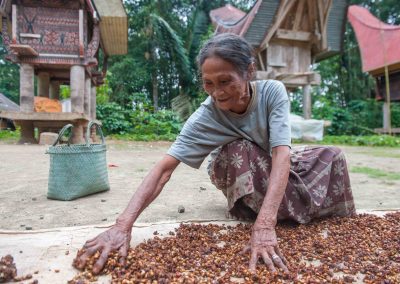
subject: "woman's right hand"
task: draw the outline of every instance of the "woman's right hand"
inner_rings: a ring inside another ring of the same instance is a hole
[[[87,241],[83,247],[84,251],[82,255],[76,257],[74,261],[78,269],[83,269],[90,258],[98,251],[100,252],[100,257],[96,262],[93,267],[93,273],[98,274],[102,270],[104,266],[107,261],[109,254],[114,251],[118,251],[119,255],[119,263],[123,265],[125,264],[128,251],[130,246],[131,234],[131,229],[127,229],[123,226],[118,225],[118,223],[106,231],[100,234],[96,237],[92,239]]]

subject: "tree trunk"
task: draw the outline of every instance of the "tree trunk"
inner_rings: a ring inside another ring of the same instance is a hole
[[[154,46],[151,49],[152,60],[153,64],[152,77],[152,85],[153,91],[152,89],[153,96],[153,100],[154,112],[157,112],[158,110],[158,101],[159,97],[158,92],[157,70],[155,67],[156,66],[157,66],[156,62],[157,58]]]
[[[152,89],[153,97],[153,101],[154,111],[157,112],[158,110],[158,88],[157,73],[155,69],[152,73],[152,83],[153,91]]]

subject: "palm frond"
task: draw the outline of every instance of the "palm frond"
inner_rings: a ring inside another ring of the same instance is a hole
[[[154,31],[157,36],[155,36],[155,40],[157,40],[157,45],[162,48],[168,49],[171,51],[170,53],[175,63],[176,67],[180,72],[183,75],[182,80],[184,83],[189,84],[193,81],[193,78],[189,61],[187,54],[182,41],[178,35],[163,18],[153,13],[150,16]]]

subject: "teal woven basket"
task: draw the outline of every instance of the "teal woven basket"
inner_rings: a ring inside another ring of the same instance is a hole
[[[74,126],[70,124],[64,126],[54,144],[50,146],[46,153],[50,155],[50,165],[47,198],[67,201],[99,192],[106,191],[110,189],[108,177],[106,157],[106,147],[104,137],[100,126],[96,123],[91,121],[88,125],[85,138],[87,144],[74,144],[70,145],[69,140],[67,145],[57,145],[65,132]],[[89,141],[90,132],[92,125],[96,125],[102,140],[102,144],[90,144]]]

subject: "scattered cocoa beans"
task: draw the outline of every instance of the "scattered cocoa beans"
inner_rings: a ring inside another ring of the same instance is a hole
[[[265,265],[260,260],[254,275],[248,269],[250,255],[240,253],[245,244],[250,240],[251,225],[243,224],[232,226],[209,224],[205,225],[195,224],[183,224],[173,232],[163,237],[158,235],[130,249],[125,267],[119,264],[117,252],[111,254],[102,273],[111,275],[113,283],[257,283],[352,283],[356,282],[393,284],[400,283],[400,211],[381,217],[363,214],[354,217],[342,218],[335,217],[313,221],[309,224],[303,225],[285,223],[277,225],[277,232],[280,249],[288,262],[289,274],[280,273],[270,273]],[[99,252],[90,259],[84,270],[68,283],[89,283],[97,278],[91,273],[93,265],[99,256]]]

